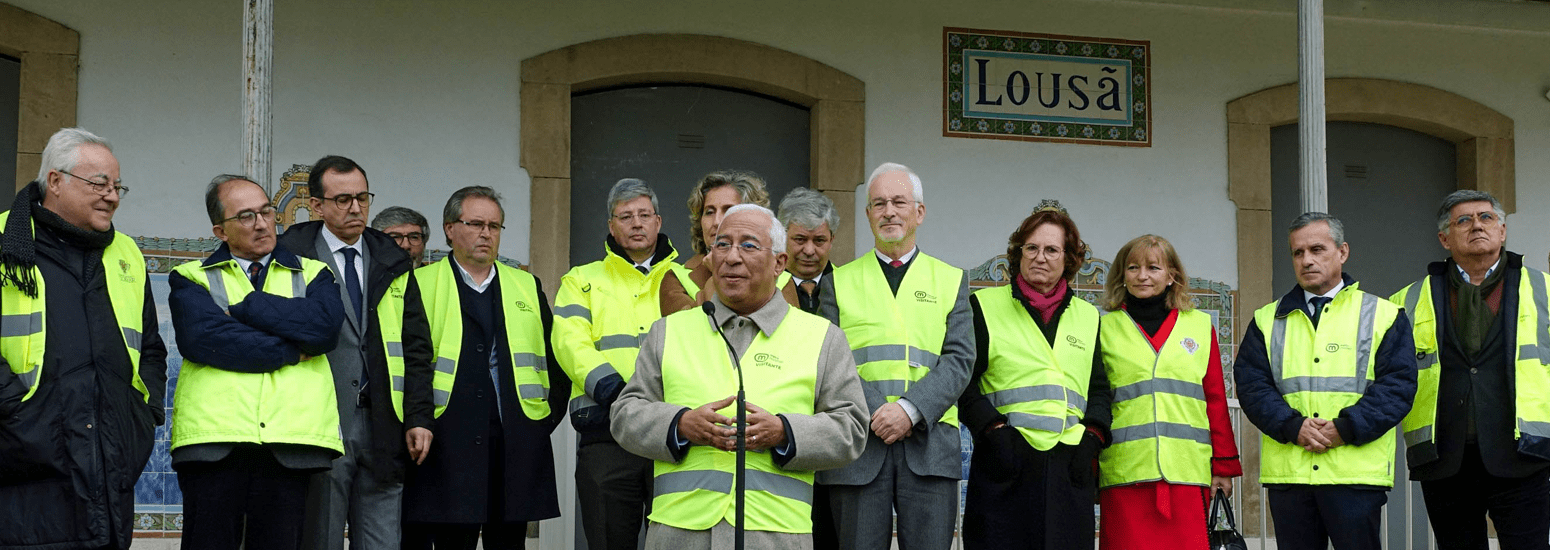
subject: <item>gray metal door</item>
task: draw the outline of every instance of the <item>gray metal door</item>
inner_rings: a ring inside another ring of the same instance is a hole
[[[1352,251],[1344,269],[1360,282],[1362,290],[1387,297],[1425,274],[1425,265],[1447,256],[1438,243],[1435,210],[1442,198],[1457,189],[1455,146],[1449,141],[1413,131],[1379,124],[1332,122],[1327,125],[1328,192],[1330,213],[1343,221]],[[1297,284],[1287,245],[1287,227],[1301,213],[1299,187],[1298,130],[1294,124],[1272,128],[1272,220],[1274,244],[1274,289],[1277,299]],[[1387,530],[1386,549],[1426,549],[1432,544],[1419,482],[1408,482],[1403,440],[1397,443],[1396,481],[1384,515]]]
[[[13,176],[22,182],[31,181],[36,174],[17,175],[18,122],[19,110],[19,83],[20,63],[17,59],[0,55],[0,177],[9,183],[0,186],[0,211],[9,210],[17,188],[16,181],[12,181]]]
[[[747,92],[700,86],[645,86],[605,90],[572,97],[572,156],[570,258],[574,266],[601,259],[607,230],[607,192],[621,178],[641,178],[659,195],[662,230],[679,250],[681,263],[694,254],[689,245],[688,191],[706,174],[719,169],[753,170],[766,180],[773,208],[792,188],[809,186],[810,131],[807,108]]]

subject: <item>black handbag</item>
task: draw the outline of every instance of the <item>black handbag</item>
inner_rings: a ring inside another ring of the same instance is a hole
[[[1248,550],[1243,537],[1237,528],[1229,500],[1221,489],[1216,489],[1210,509],[1209,521],[1209,540],[1211,550]],[[1225,513],[1225,523],[1221,521],[1221,513]]]

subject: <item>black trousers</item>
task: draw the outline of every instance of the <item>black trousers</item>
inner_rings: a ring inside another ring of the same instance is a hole
[[[282,466],[267,448],[243,445],[238,447],[220,461],[183,463],[177,466],[178,480],[183,496],[184,524],[182,543],[185,548],[195,549],[291,550],[300,548],[305,503],[311,471],[289,469]]]
[[[402,550],[429,550],[433,549],[466,550],[475,550],[482,536],[484,550],[520,550],[524,548],[527,529],[527,522],[506,522],[501,520],[505,515],[505,445],[502,427],[493,415],[489,443],[489,466],[488,481],[491,487],[487,497],[487,523],[458,524],[446,523],[402,522]]]
[[[1459,472],[1445,479],[1421,482],[1423,494],[1439,548],[1466,550],[1486,550],[1488,546],[1485,516],[1489,514],[1502,550],[1550,550],[1550,471],[1543,470],[1526,478],[1501,478],[1490,475],[1484,468],[1478,449],[1469,446],[1465,451]]]
[[[813,523],[813,550],[840,550],[838,532],[834,525],[833,508],[830,502],[830,486],[814,483],[813,490],[812,519]]]
[[[1387,499],[1387,490],[1345,486],[1280,485],[1267,487],[1267,499],[1275,530],[1275,537],[1280,550],[1326,550],[1332,543],[1335,550],[1381,550],[1381,510]]]
[[[611,440],[587,444],[579,448],[577,454],[576,487],[583,528],[589,550],[635,550],[641,540],[641,529],[650,510],[653,493],[653,462],[628,452]]]
[[[1048,451],[1035,450],[1016,429],[1008,427],[994,430],[975,439],[962,524],[964,548],[972,550],[991,549],[1066,550],[1095,547],[1095,480],[1090,475],[1075,479],[1072,474],[1078,445],[1057,444]]]

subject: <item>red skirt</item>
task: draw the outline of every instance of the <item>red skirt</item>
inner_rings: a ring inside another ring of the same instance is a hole
[[[1148,482],[1103,489],[1100,493],[1100,550],[1209,550],[1206,515],[1209,504],[1207,487],[1169,484],[1164,482]]]

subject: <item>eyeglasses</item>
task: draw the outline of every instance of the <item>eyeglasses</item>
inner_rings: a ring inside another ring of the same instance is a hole
[[[1493,212],[1487,211],[1472,215],[1468,214],[1461,215],[1455,219],[1454,225],[1458,227],[1463,228],[1471,225],[1473,220],[1478,219],[1481,225],[1488,227],[1495,225],[1499,221],[1499,217]]]
[[[488,228],[492,234],[500,233],[504,228],[503,224],[496,222],[473,221],[455,220],[454,223],[459,223],[467,226],[477,232],[482,232]]]
[[[635,222],[638,217],[643,222],[657,215],[655,212],[638,212],[636,213],[627,213],[611,216],[617,221],[623,224],[629,225]]]
[[[392,239],[401,244],[406,241],[410,244],[419,244],[423,242],[426,235],[420,232],[412,232],[407,234],[401,233],[387,233]]]
[[[872,201],[869,205],[870,210],[875,213],[879,213],[883,211],[890,205],[897,209],[901,210],[906,209],[917,201],[908,200],[901,198],[895,198],[893,199],[879,199]]]
[[[97,181],[79,176],[67,171],[59,170],[57,171],[70,176],[88,184],[95,192],[102,196],[107,196],[111,190],[116,190],[121,198],[127,195],[129,188],[120,184],[115,185],[107,181],[105,176],[102,181]]]
[[[1038,257],[1042,256],[1052,259],[1059,259],[1063,253],[1063,248],[1051,246],[1041,247],[1038,244],[1024,244],[1021,248],[1025,257]]]
[[[363,208],[367,207],[371,204],[374,194],[369,192],[363,192],[355,195],[341,194],[331,197],[321,197],[321,200],[333,202],[339,209],[347,209],[351,206],[351,202],[358,202]]]
[[[753,242],[744,242],[736,244],[726,241],[717,241],[711,245],[712,250],[719,254],[724,254],[731,250],[735,247],[743,253],[748,254],[769,250],[768,248],[759,245]]]
[[[273,221],[275,217],[277,210],[274,206],[265,206],[257,211],[247,210],[241,212],[231,217],[225,218],[219,222],[223,224],[229,221],[235,220],[245,227],[250,227],[254,226],[257,219],[261,217],[268,221]]]

